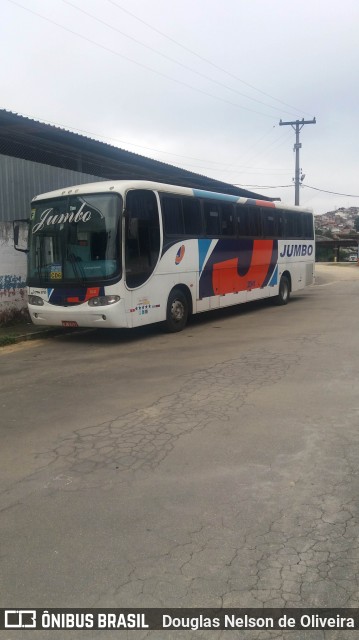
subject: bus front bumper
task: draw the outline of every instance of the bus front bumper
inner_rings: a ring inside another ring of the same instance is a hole
[[[126,328],[129,326],[125,309],[124,300],[120,300],[114,304],[94,307],[90,307],[87,302],[79,305],[65,307],[49,304],[46,300],[42,306],[33,305],[27,304],[32,321],[35,325],[52,326],[76,327],[103,328]]]

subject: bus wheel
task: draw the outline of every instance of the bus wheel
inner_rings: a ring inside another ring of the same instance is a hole
[[[170,294],[168,299],[165,325],[168,332],[178,332],[184,329],[186,325],[188,316],[188,302],[184,293],[179,289],[173,289]]]
[[[277,305],[285,305],[288,303],[290,296],[290,284],[288,279],[286,276],[282,276],[280,280],[279,289],[279,293],[275,300]]]

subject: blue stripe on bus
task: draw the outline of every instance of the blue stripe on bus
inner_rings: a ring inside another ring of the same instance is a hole
[[[202,197],[231,202],[236,202],[239,200],[239,196],[235,196],[231,195],[217,193],[204,190],[194,189],[193,188],[193,193],[195,197]]]
[[[277,265],[271,279],[269,283],[269,286],[274,286],[278,284],[278,265]]]
[[[212,240],[203,239],[199,239],[198,241],[199,263],[199,273],[201,273],[203,268],[204,262],[205,259]]]

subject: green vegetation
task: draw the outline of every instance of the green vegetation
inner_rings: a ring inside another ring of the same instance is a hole
[[[0,336],[0,347],[5,346],[6,346],[17,343],[16,342],[16,337],[14,336],[7,335],[3,336]]]

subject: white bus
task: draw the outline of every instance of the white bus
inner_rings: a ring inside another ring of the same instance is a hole
[[[163,321],[168,330],[174,332],[182,330],[191,314],[269,297],[273,297],[278,304],[287,304],[291,293],[313,283],[315,252],[313,217],[311,210],[264,201],[190,188],[143,181],[113,181],[81,185],[40,195],[32,200],[28,239],[28,308],[34,324],[82,327],[134,327]],[[20,227],[15,223],[15,247],[19,249],[18,234]]]

